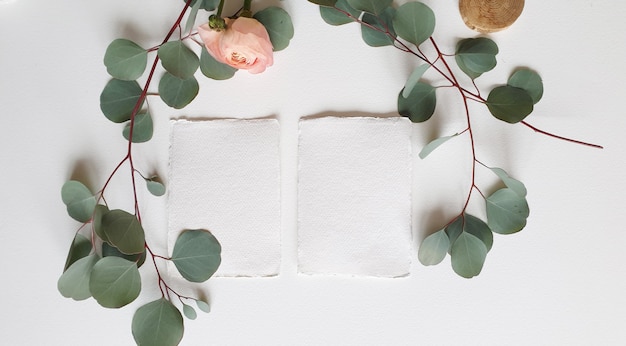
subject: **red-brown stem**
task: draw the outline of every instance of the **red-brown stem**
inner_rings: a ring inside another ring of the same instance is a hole
[[[521,121],[522,124],[539,133],[551,137],[573,143],[591,147],[601,149],[605,148],[604,147],[600,145],[590,143],[568,138],[547,132],[543,130],[537,128],[524,121]]]

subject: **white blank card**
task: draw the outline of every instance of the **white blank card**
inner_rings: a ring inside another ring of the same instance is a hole
[[[353,117],[343,118],[330,117],[300,120],[298,188],[298,272],[305,274],[340,274],[358,276],[399,277],[408,275],[410,267],[411,231],[411,155],[410,151],[411,123],[407,118],[371,118]]]
[[[171,254],[177,236],[184,229],[209,229],[222,245],[222,262],[216,276],[271,276],[279,274],[281,253],[280,244],[280,194],[279,125],[276,119],[249,120],[176,121],[172,123],[171,134],[168,211],[169,249]]]

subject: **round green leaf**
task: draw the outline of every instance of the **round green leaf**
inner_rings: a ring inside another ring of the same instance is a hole
[[[144,264],[146,257],[146,250],[139,254],[128,255],[121,252],[115,247],[103,241],[102,248],[102,257],[106,257],[113,256],[122,258],[132,262],[136,263],[138,268]]]
[[[500,168],[494,167],[489,168],[499,177],[506,186],[515,192],[522,197],[526,197],[527,193],[527,190],[523,183],[509,176],[507,172]]]
[[[196,303],[199,309],[204,312],[207,313],[211,312],[210,311],[210,306],[207,302],[200,300],[196,300]]]
[[[71,245],[67,256],[66,261],[64,268],[64,272],[74,263],[78,260],[87,256],[91,253],[92,249],[92,245],[90,240],[84,236],[77,233],[74,238]]]
[[[136,143],[140,143],[148,141],[152,138],[153,134],[153,122],[151,116],[148,112],[136,114],[133,126],[133,135],[132,142]],[[122,133],[124,138],[129,141],[130,131],[130,121],[125,126]]]
[[[166,190],[165,186],[160,182],[152,179],[146,179],[147,188],[149,192],[155,196],[161,196],[165,194]]]
[[[219,62],[209,54],[203,45],[201,52],[200,59],[200,69],[203,75],[209,78],[217,80],[223,80],[230,79],[239,70],[226,64]]]
[[[450,244],[453,244],[461,233],[463,232],[464,223],[463,220],[464,220],[462,216],[459,216],[444,229],[450,241]]]
[[[488,252],[492,248],[493,242],[493,234],[489,227],[485,222],[478,218],[469,214],[465,214],[464,222],[463,231],[471,234],[475,236],[482,241],[485,245]]]
[[[193,76],[187,79],[180,79],[173,75],[166,72],[160,80],[158,88],[161,99],[169,106],[178,109],[184,108],[186,106],[197,96],[199,89],[199,85],[197,81]]]
[[[543,93],[543,84],[540,76],[535,72],[531,70],[527,69],[520,69],[513,74],[509,79],[507,85],[519,88],[526,90],[533,100],[534,104],[538,103],[542,97]]]
[[[392,4],[393,0],[347,0],[348,4],[352,7],[358,10],[378,15],[380,14],[387,8]]]
[[[478,78],[483,73],[491,70],[497,65],[496,57],[498,50],[496,43],[490,39],[483,37],[478,38],[470,38],[462,40],[458,43],[456,51],[455,59],[459,68],[471,78],[474,79]]]
[[[104,214],[102,218],[102,229],[109,243],[125,254],[139,254],[143,252],[145,248],[145,237],[143,228],[135,216],[125,211],[116,209]]]
[[[521,121],[533,111],[533,101],[528,92],[520,88],[509,86],[500,86],[493,89],[488,96],[486,104],[492,115],[498,119],[510,123],[517,123]]]
[[[104,63],[107,68],[107,71],[112,77],[123,80],[134,80],[142,75],[147,65],[147,51],[132,41],[125,39],[116,39],[108,45],[104,58]]]
[[[378,47],[390,45],[393,45],[396,36],[392,22],[394,16],[395,16],[396,11],[393,7],[388,7],[377,17],[369,13],[364,13],[362,20],[363,22],[371,25],[372,27],[365,25],[361,25],[361,31],[364,42],[370,46],[374,47]]]
[[[138,296],[141,290],[141,278],[136,263],[119,257],[111,256],[102,258],[94,265],[89,282],[89,287],[92,295],[101,306],[109,308],[118,308],[126,305],[135,300]]]
[[[96,198],[85,185],[78,181],[72,180],[68,181],[62,186],[61,193],[62,200],[66,207],[68,214],[74,219],[81,222],[88,222],[92,217],[96,203]]]
[[[183,312],[185,316],[186,317],[191,320],[195,320],[197,318],[197,314],[195,310],[190,306],[186,304],[182,304],[183,306]]]
[[[416,45],[417,46],[429,38],[433,34],[435,26],[435,16],[432,10],[426,5],[420,2],[408,2],[399,7],[393,20],[393,26],[397,35],[403,39]]]
[[[451,247],[450,251],[452,268],[457,274],[465,278],[470,278],[478,275],[481,271],[488,251],[483,241],[471,234],[463,231],[454,242]]]
[[[355,9],[348,4],[347,0],[337,0],[333,7],[320,7],[320,14],[323,20],[327,23],[334,26],[350,23],[360,16],[361,12]],[[348,12],[349,16],[345,14]]]
[[[108,239],[102,227],[102,218],[105,214],[109,212],[108,207],[104,205],[98,204],[94,209],[92,225],[93,229],[98,237],[105,242],[108,242]]]
[[[132,334],[138,346],[177,346],[183,337],[184,329],[183,318],[179,311],[175,306],[165,299],[160,299],[141,306],[135,313],[132,322]]]
[[[337,0],[307,0],[310,2],[321,6],[332,7],[337,3]]]
[[[205,230],[185,230],[178,237],[174,246],[171,259],[182,276],[189,281],[194,282],[203,282],[210,278],[218,268],[221,262],[221,246],[216,238],[209,232]]]
[[[181,41],[177,40],[178,41],[171,41],[164,44],[158,49],[158,55],[161,60],[162,65],[166,70],[166,71],[180,79],[188,79],[193,76],[199,65],[199,57]]]
[[[489,226],[494,232],[501,234],[509,234],[518,232],[525,227],[529,213],[529,208],[526,199],[508,187],[498,190],[486,199],[486,206],[487,218]]]
[[[263,24],[268,32],[274,51],[279,51],[285,49],[294,35],[294,28],[289,14],[282,8],[274,6],[270,6],[254,14],[254,18]]]
[[[201,8],[207,11],[212,11],[216,9],[219,3],[219,0],[193,0],[190,5],[191,7],[195,6],[197,2],[201,2],[200,7]],[[186,0],[182,0],[186,3],[188,1]]]
[[[121,123],[129,120],[134,109],[142,94],[142,89],[136,81],[127,81],[116,79],[112,79],[106,85],[100,96],[100,107],[104,115],[111,121],[117,123]]]
[[[78,301],[88,299],[91,295],[89,288],[89,283],[92,270],[99,257],[94,253],[80,259],[75,262],[62,274],[57,283],[57,287],[59,291],[64,297],[73,299]]]
[[[445,257],[450,247],[450,242],[445,230],[441,230],[434,233],[425,238],[420,245],[418,252],[418,258],[421,263],[426,266],[439,264]]]
[[[431,118],[434,113],[436,105],[436,89],[430,85],[419,81],[413,88],[408,98],[403,97],[403,93],[402,90],[398,96],[398,113],[403,116],[408,117],[411,121],[416,123],[425,121]]]

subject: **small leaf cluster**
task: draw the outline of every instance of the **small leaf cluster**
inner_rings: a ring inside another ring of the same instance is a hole
[[[450,254],[454,271],[461,276],[469,278],[479,274],[493,242],[493,233],[508,234],[517,232],[525,226],[529,212],[524,185],[497,167],[491,169],[507,186],[486,197],[475,184],[476,167],[479,162],[476,156],[468,102],[481,102],[496,119],[512,124],[522,122],[532,111],[543,95],[543,84],[538,74],[530,69],[519,69],[512,74],[505,85],[498,86],[491,90],[487,98],[483,98],[475,82],[477,78],[496,67],[499,49],[496,43],[488,37],[479,37],[459,39],[454,54],[442,54],[433,37],[436,24],[435,13],[425,4],[418,1],[410,1],[396,7],[392,0],[308,0],[318,5],[322,19],[328,24],[337,26],[352,23],[360,25],[361,37],[366,44],[373,47],[391,46],[418,58],[418,63],[397,96],[397,110],[399,115],[409,118],[413,123],[422,123],[432,118],[437,108],[437,91],[445,87],[456,89],[462,97],[466,112],[467,128],[454,134],[434,139],[421,150],[419,156],[423,159],[444,143],[464,133],[469,135],[472,148],[473,167],[472,172],[472,184],[465,204],[459,216],[449,222],[447,226],[425,238],[418,252],[420,261],[426,265],[438,264],[444,259],[446,254]],[[487,217],[486,222],[466,212],[473,190],[478,191],[484,198]],[[456,67],[466,75],[475,91],[463,87],[447,59],[453,55]],[[447,85],[436,86],[422,78],[427,73],[438,75]],[[429,42],[436,50],[438,56],[431,58],[425,55],[421,46]]]

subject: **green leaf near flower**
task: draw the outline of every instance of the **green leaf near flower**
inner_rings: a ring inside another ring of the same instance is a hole
[[[107,83],[100,96],[100,107],[104,115],[111,121],[117,123],[121,123],[130,120],[131,115],[142,93],[142,89],[136,81],[127,81],[116,79],[112,79]]]
[[[378,17],[368,13],[364,13],[362,19],[363,22],[371,25],[371,27],[367,25],[361,25],[361,32],[364,42],[370,46],[377,47],[393,45],[396,35],[393,26],[392,21],[396,11],[393,7],[387,7]]]
[[[199,91],[199,85],[195,77],[191,76],[190,78],[184,80],[166,72],[161,78],[158,88],[161,99],[169,106],[176,109],[181,109],[188,105],[197,95]]]
[[[172,254],[171,259],[174,264],[183,277],[189,281],[194,282],[203,282],[209,279],[217,270],[221,262],[221,246],[216,238],[209,232],[205,230],[185,230],[180,234],[175,243]]]
[[[436,20],[433,11],[426,5],[420,2],[410,2],[402,5],[397,9],[396,14],[393,20],[393,26],[398,36],[405,40],[418,46],[433,35]]]
[[[123,210],[116,209],[108,212],[102,216],[102,229],[109,243],[117,248],[121,252],[128,255],[139,254],[143,252],[145,248],[145,237],[143,228],[135,216]]]
[[[182,339],[184,330],[184,322],[179,310],[168,300],[163,298],[148,303],[140,307],[134,314],[131,327],[133,336],[138,346],[177,346]]]
[[[207,11],[214,11],[217,7],[220,1],[221,0],[192,0],[191,4],[190,2],[190,7],[194,7],[198,3],[200,3],[199,7]],[[182,0],[186,3],[188,1],[186,0]]]
[[[107,68],[107,71],[112,77],[123,80],[134,80],[140,77],[146,69],[147,63],[147,51],[132,41],[125,39],[116,39],[109,44],[105,53],[104,59],[104,63]]]
[[[439,264],[445,257],[450,247],[450,241],[447,234],[443,229],[430,235],[424,239],[420,245],[418,252],[418,258],[421,263],[426,266]]]
[[[347,0],[348,4],[352,7],[360,11],[362,11],[377,15],[381,14],[382,12],[392,4],[393,0]]]
[[[427,121],[434,113],[436,106],[436,89],[430,85],[419,81],[413,88],[408,97],[404,98],[402,90],[398,96],[397,106],[399,114],[408,118],[415,123]]]
[[[320,14],[323,20],[328,24],[337,26],[353,22],[360,16],[361,12],[355,9],[348,4],[347,0],[338,0],[334,6],[335,7],[320,7]]]
[[[224,80],[232,78],[238,69],[232,67],[226,64],[220,62],[216,60],[210,55],[206,49],[203,45],[202,47],[200,58],[200,69],[203,75],[209,78],[216,80]]]
[[[320,6],[330,7],[334,7],[337,2],[337,0],[307,0],[310,2],[316,4]]]
[[[279,51],[285,49],[294,35],[294,28],[289,14],[283,9],[279,7],[270,6],[254,14],[254,18],[263,24],[268,32],[274,51]]]
[[[59,291],[64,297],[73,299],[78,301],[87,299],[92,296],[89,287],[89,282],[92,269],[97,261],[100,259],[95,253],[77,260],[64,271],[57,283],[57,287]]]
[[[490,39],[483,37],[478,38],[470,38],[459,41],[457,45],[455,57],[456,62],[460,69],[470,77],[470,78],[475,79],[484,73],[493,69],[497,65],[496,56],[498,53],[498,47],[495,42]]]
[[[109,308],[118,308],[127,305],[137,298],[141,290],[141,278],[136,263],[116,256],[109,256],[101,259],[94,265],[89,281],[89,286],[91,294],[101,306]]]
[[[519,88],[510,86],[500,86],[495,88],[489,93],[486,104],[491,114],[498,119],[510,123],[518,123],[527,117],[533,111],[533,100],[526,90]]]
[[[68,214],[74,219],[81,222],[88,222],[92,217],[93,212],[96,205],[96,198],[85,185],[78,181],[71,180],[68,181],[62,186],[61,193],[62,200],[66,207]]]
[[[151,115],[147,112],[136,114],[133,126],[132,143],[141,143],[149,141],[153,135],[153,123]],[[125,126],[122,133],[123,137],[127,140],[129,140],[130,134],[130,121]]]
[[[503,188],[498,190],[486,199],[486,204],[487,218],[489,226],[494,232],[501,234],[510,234],[515,233],[521,230],[525,227],[529,213],[529,208],[526,199],[510,188]]]
[[[508,85],[526,90],[531,97],[534,104],[538,103],[541,99],[543,95],[543,84],[540,76],[535,72],[531,70],[527,69],[520,69],[510,76],[507,83]]]
[[[174,76],[184,80],[191,78],[199,67],[199,57],[181,41],[177,40],[178,41],[171,41],[164,44],[158,49],[158,55],[165,70]]]
[[[84,236],[80,234],[76,234],[72,243],[69,250],[64,268],[64,272],[74,263],[78,260],[87,256],[90,254],[93,248],[90,240]]]

